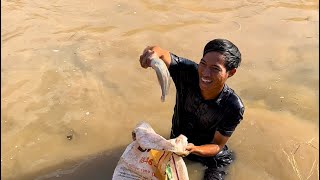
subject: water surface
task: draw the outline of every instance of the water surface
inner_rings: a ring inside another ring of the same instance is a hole
[[[161,135],[168,137],[170,130],[175,97],[175,88],[172,82],[165,104],[160,101],[161,92],[155,73],[151,68],[146,70],[140,67],[138,59],[146,45],[158,45],[176,54],[199,62],[205,43],[215,38],[226,38],[235,43],[241,50],[243,61],[235,76],[226,81],[242,98],[246,106],[244,119],[228,142],[230,148],[235,151],[237,159],[230,167],[227,179],[319,179],[319,173],[319,110],[319,60],[319,27],[319,2],[314,0],[267,1],[263,0],[194,1],[190,0],[179,1],[139,0],[129,3],[123,0],[111,1],[96,0],[80,1],[3,0],[1,4],[1,176],[4,180],[18,179],[69,179],[111,179],[113,171],[124,149],[131,142],[131,131],[138,122],[145,120]],[[191,180],[201,179],[204,167],[196,163],[187,162]],[[71,141],[66,137],[73,134]]]

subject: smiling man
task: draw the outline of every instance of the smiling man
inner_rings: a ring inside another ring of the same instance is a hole
[[[149,68],[152,56],[157,56],[164,61],[168,68],[177,90],[176,99],[172,121],[171,138],[175,138],[182,134],[187,137],[189,143],[186,150],[190,153],[187,157],[188,159],[200,162],[208,167],[205,172],[204,179],[224,179],[226,172],[226,168],[234,159],[233,153],[229,150],[226,144],[237,126],[243,118],[244,110],[244,106],[239,96],[225,83],[229,77],[234,75],[241,62],[241,54],[238,48],[231,42],[225,39],[214,39],[206,44],[199,64],[187,59],[174,54],[157,46],[148,46],[140,57],[140,63],[143,68]]]

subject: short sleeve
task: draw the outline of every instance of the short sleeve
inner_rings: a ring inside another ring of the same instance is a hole
[[[175,84],[177,85],[178,82],[182,80],[187,81],[191,80],[193,81],[196,77],[197,79],[197,70],[198,66],[197,63],[194,62],[188,59],[181,57],[178,56],[172,53],[170,53],[171,58],[171,62],[169,68],[169,72]]]
[[[244,107],[240,107],[240,108],[231,112],[227,113],[227,114],[219,124],[217,130],[218,131],[224,136],[230,137],[233,133],[236,128],[243,118],[244,111],[245,109]]]

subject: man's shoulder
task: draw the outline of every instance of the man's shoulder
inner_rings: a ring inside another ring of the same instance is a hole
[[[197,63],[189,59],[182,57],[178,56],[175,54],[171,52],[170,51],[171,61],[170,67],[173,66],[180,66],[182,68],[188,68],[197,69],[198,65]]]
[[[197,82],[198,76],[198,64],[193,61],[190,60],[182,57],[180,57],[172,53],[170,53],[171,57],[171,62],[169,67],[169,71],[171,76],[175,83],[178,82],[186,83],[186,85],[191,85],[191,86]]]

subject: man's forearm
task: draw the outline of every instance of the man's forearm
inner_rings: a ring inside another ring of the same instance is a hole
[[[222,151],[222,147],[218,146],[220,145],[212,144],[204,144],[206,145],[196,146],[192,147],[191,153],[199,156],[206,157],[210,157],[214,156],[220,152],[221,149]]]

